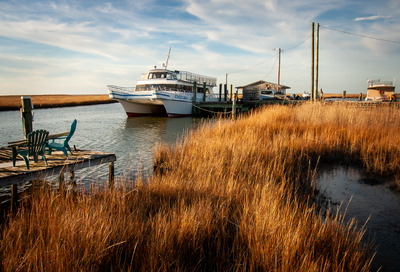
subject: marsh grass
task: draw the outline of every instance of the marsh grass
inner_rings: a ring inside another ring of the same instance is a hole
[[[62,107],[73,106],[86,105],[97,104],[110,103],[117,102],[110,99],[108,95],[30,95],[34,108],[43,108]],[[14,110],[18,110],[21,106],[21,96],[15,95],[8,95],[4,96],[0,96],[0,111]]]
[[[0,254],[3,270],[10,271],[189,271],[370,271],[374,254],[372,245],[361,242],[365,229],[353,220],[345,221],[342,215],[333,211],[322,215],[315,204],[313,178],[319,164],[340,162],[360,165],[370,172],[389,175],[399,173],[400,160],[399,147],[399,112],[390,107],[367,109],[341,105],[305,104],[297,107],[275,106],[255,111],[234,121],[216,120],[213,125],[204,124],[173,146],[159,145],[154,158],[155,174],[145,180],[120,180],[120,185],[113,190],[95,189],[89,194],[70,191],[60,194],[43,186],[26,199],[16,215],[9,217],[9,221],[1,226]]]

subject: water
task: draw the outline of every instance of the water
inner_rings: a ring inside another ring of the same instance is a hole
[[[383,266],[382,271],[399,271],[400,267],[400,194],[395,192],[389,188],[390,178],[375,177],[367,176],[363,171],[354,168],[340,167],[329,169],[324,169],[319,175],[316,183],[318,187],[332,202],[334,206],[338,206],[342,203],[341,211],[343,214],[347,207],[346,219],[356,218],[359,226],[366,224],[367,230],[365,236],[366,241],[374,239],[376,246],[377,244],[376,267]]]
[[[195,127],[199,120],[189,117],[176,119],[157,117],[150,117],[128,118],[119,103],[110,104],[34,110],[34,116],[33,129],[47,129],[51,134],[68,131],[74,118],[78,120],[76,132],[70,141],[70,147],[74,145],[79,149],[107,152],[116,154],[115,171],[115,176],[124,175],[135,176],[138,170],[145,173],[151,170],[154,151],[157,144],[161,142],[173,144],[188,130]],[[23,139],[23,128],[19,111],[0,112],[0,146],[7,146],[7,142]],[[108,163],[100,166],[92,167],[77,171],[76,178],[84,182],[92,180],[105,179],[108,174]]]

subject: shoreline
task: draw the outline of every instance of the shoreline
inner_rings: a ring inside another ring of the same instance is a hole
[[[105,95],[24,95],[27,96],[31,97],[34,109],[40,109],[49,108],[64,107],[77,106],[88,105],[103,104],[114,103],[118,102],[109,98],[108,94],[103,94]],[[21,107],[21,96],[25,96],[23,95],[2,95],[0,98],[0,111],[6,111],[19,110]]]

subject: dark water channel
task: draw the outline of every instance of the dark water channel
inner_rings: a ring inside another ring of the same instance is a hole
[[[317,177],[317,186],[331,202],[331,206],[336,210],[336,207],[340,207],[341,212],[344,213],[347,207],[346,216],[346,221],[354,217],[357,221],[359,226],[366,224],[367,230],[364,239],[367,241],[374,240],[377,247],[377,253],[374,264],[374,270],[382,267],[382,271],[400,271],[400,194],[390,189],[390,184],[395,178],[390,178],[374,177],[366,175],[362,170],[354,168],[340,166],[322,170]]]

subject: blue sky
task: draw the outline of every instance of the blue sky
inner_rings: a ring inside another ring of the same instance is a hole
[[[172,47],[169,65],[170,69],[184,70],[217,77],[219,83],[224,83],[228,73],[228,83],[237,86],[260,80],[277,82],[277,51],[273,48],[281,48],[281,84],[292,87],[291,92],[310,91],[311,52],[311,22],[320,23],[320,39],[319,86],[326,93],[342,92],[355,93],[365,92],[367,79],[400,80],[400,0],[298,0],[248,0],[244,1],[214,0],[129,0],[107,1],[100,0],[70,1],[0,0],[0,95],[13,94],[19,95],[38,94],[107,94],[107,85],[134,86],[142,73],[165,62],[169,47]]]

